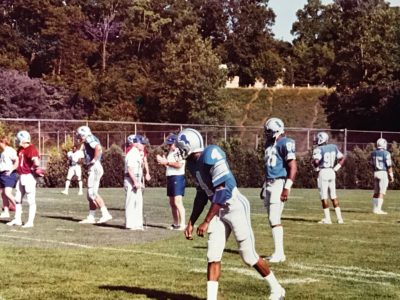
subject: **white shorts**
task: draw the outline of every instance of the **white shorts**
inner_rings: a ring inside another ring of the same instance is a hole
[[[335,199],[337,198],[336,189],[336,175],[335,171],[331,168],[324,168],[319,171],[318,181],[317,182],[321,200],[327,200],[329,197],[330,194],[330,199]]]
[[[207,256],[208,262],[217,262],[221,261],[226,242],[226,241],[232,232],[239,247],[239,252],[244,262],[250,266],[254,266],[260,258],[255,249],[255,239],[251,225],[250,214],[250,205],[247,199],[235,188],[232,193],[232,198],[227,201],[226,207],[220,209],[219,214],[213,218],[208,227],[208,247]]]
[[[375,171],[374,174],[374,193],[377,194],[381,194],[385,195],[387,190],[388,184],[389,184],[388,175],[386,171]]]
[[[264,205],[267,210],[270,225],[272,226],[281,225],[281,218],[284,207],[284,203],[281,199],[281,195],[284,187],[285,179],[277,179],[273,181],[267,181],[266,183],[265,190]]]
[[[16,192],[15,199],[16,203],[22,203],[23,198],[26,196],[28,203],[31,204],[35,203],[36,187],[36,181],[35,177],[31,174],[21,174],[16,184]]]
[[[68,170],[67,179],[67,180],[71,180],[74,175],[77,176],[77,177],[80,182],[82,174],[82,170],[80,165],[76,165],[74,166],[70,166]]]
[[[88,170],[88,200],[95,200],[97,197],[100,184],[101,177],[103,176],[104,172],[103,168],[100,162],[98,160],[97,162],[90,166]]]

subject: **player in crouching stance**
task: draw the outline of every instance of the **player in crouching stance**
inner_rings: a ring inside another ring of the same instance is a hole
[[[142,166],[143,162],[143,158],[141,152],[144,148],[144,144],[140,143],[136,135],[130,135],[127,139],[128,147],[126,151],[125,163],[125,167],[124,188],[126,193],[125,212],[125,228],[132,230],[143,230],[143,199],[142,190],[143,170]]]
[[[100,208],[102,216],[97,222],[98,223],[104,223],[112,219],[111,215],[108,211],[103,199],[98,193],[101,178],[104,173],[102,165],[101,166],[102,147],[98,139],[91,132],[90,128],[86,126],[82,126],[77,129],[77,137],[83,142],[87,168],[88,168],[88,178],[87,199],[89,203],[89,215],[79,223],[86,224],[92,224],[96,223],[95,219],[96,209]]]
[[[393,183],[394,179],[392,164],[391,155],[387,150],[387,142],[384,138],[377,139],[377,149],[371,153],[371,164],[374,170],[374,183],[373,206],[373,213],[376,214],[388,214],[382,210],[382,207],[389,181]]]
[[[78,195],[83,195],[82,171],[81,166],[81,162],[84,158],[84,154],[82,150],[78,150],[78,147],[74,145],[72,148],[72,150],[67,153],[68,165],[69,165],[66,182],[65,183],[65,189],[60,193],[67,195],[68,195],[69,188],[71,180],[75,174],[78,180],[79,190]]]
[[[31,135],[26,131],[19,131],[16,136],[16,143],[19,147],[17,151],[19,161],[17,171],[20,176],[17,182],[15,199],[16,203],[14,219],[6,224],[12,226],[16,225],[18,226],[22,225],[22,201],[25,196],[30,207],[29,208],[28,221],[21,227],[28,228],[33,227],[37,208],[35,199],[36,193],[36,180],[35,176],[43,176],[44,174],[39,167],[40,163],[38,150],[36,148],[31,142]]]
[[[284,207],[284,203],[288,200],[289,193],[297,172],[297,165],[295,153],[295,141],[289,138],[284,135],[284,124],[280,118],[271,118],[264,124],[264,131],[266,140],[265,151],[265,181],[261,191],[260,196],[264,201],[264,205],[267,210],[270,225],[272,229],[272,233],[275,249],[273,254],[268,258],[270,262],[277,263],[286,261],[286,257],[284,253],[283,240],[283,228],[281,218]]]
[[[269,284],[271,291],[270,299],[283,299],[285,291],[270,270],[268,264],[255,251],[255,241],[250,218],[250,206],[248,200],[241,194],[237,188],[235,179],[229,168],[225,154],[219,146],[213,145],[204,148],[203,139],[198,131],[189,128],[181,131],[178,135],[176,145],[182,157],[187,159],[189,170],[200,188],[197,192],[189,222],[184,232],[187,239],[192,239],[193,226],[210,198],[212,204],[204,220],[197,229],[197,235],[202,237],[208,232],[208,248],[207,253],[208,265],[207,300],[217,300],[218,288],[218,282],[221,272],[221,261],[226,242],[230,234],[234,235],[239,247],[239,252],[244,262],[250,266],[254,267]]]
[[[332,224],[330,215],[328,199],[329,194],[336,214],[338,224],[344,224],[336,193],[336,172],[340,169],[344,162],[345,158],[336,145],[328,143],[329,135],[325,132],[318,132],[316,139],[317,146],[313,152],[313,164],[317,171],[319,171],[318,178],[318,185],[324,214],[324,218],[318,223],[323,224]]]

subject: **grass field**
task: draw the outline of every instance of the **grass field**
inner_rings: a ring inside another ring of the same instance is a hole
[[[124,230],[124,189],[101,189],[102,193],[114,219],[104,226],[77,224],[87,213],[87,204],[83,196],[75,196],[76,190],[70,189],[70,196],[61,195],[58,189],[37,189],[38,212],[34,229],[25,229],[5,226],[6,220],[0,222],[0,258],[1,272],[0,299],[204,299],[206,295],[206,239],[197,237],[192,241],[185,240],[182,233],[166,229],[171,223],[171,216],[164,189],[146,189],[144,196],[147,228],[142,232]],[[286,290],[287,299],[400,299],[400,191],[389,191],[383,207],[390,213],[385,216],[371,214],[371,191],[339,190],[339,194],[345,224],[320,225],[316,223],[322,218],[322,211],[316,190],[294,189],[284,212],[286,262],[270,266]],[[267,285],[252,268],[245,266],[238,254],[236,244],[231,236],[224,254],[219,299],[266,299],[269,294]],[[253,229],[255,233],[257,250],[261,256],[270,255],[273,250],[271,231],[267,224],[266,214],[258,195],[259,189],[240,189],[251,201]],[[189,216],[194,190],[188,189],[184,202]],[[23,217],[26,221],[28,208],[24,203]],[[336,220],[332,211],[332,219]]]

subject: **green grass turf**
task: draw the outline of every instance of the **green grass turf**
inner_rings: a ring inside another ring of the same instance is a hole
[[[124,230],[124,193],[122,189],[100,189],[114,219],[104,226],[78,224],[79,220],[87,216],[87,204],[84,197],[75,195],[78,190],[70,189],[70,196],[61,195],[59,189],[37,189],[38,213],[34,228],[26,229],[5,226],[6,220],[0,222],[0,258],[1,272],[0,299],[206,299],[206,239],[197,237],[192,241],[184,240],[183,233],[166,229],[171,223],[171,215],[164,188],[146,189],[144,196],[147,229],[143,232]],[[400,191],[389,191],[383,208],[390,213],[385,216],[371,214],[371,191],[338,190],[345,224],[320,225],[316,223],[323,217],[317,190],[294,189],[283,213],[287,261],[280,264],[271,264],[271,268],[287,291],[287,299],[400,299],[400,202]],[[238,253],[235,241],[231,236],[224,254],[220,282],[219,299],[266,299],[269,294],[268,286],[253,269],[243,264]],[[256,238],[256,248],[260,255],[267,256],[273,251],[273,242],[264,207],[258,197],[259,189],[240,189],[251,201],[253,227]],[[188,189],[184,202],[188,216],[190,213],[194,190]],[[25,203],[23,219],[26,220],[28,208]],[[336,220],[332,210],[332,220]]]

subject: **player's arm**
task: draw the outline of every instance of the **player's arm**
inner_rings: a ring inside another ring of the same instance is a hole
[[[388,153],[386,159],[387,170],[389,178],[389,179],[391,183],[394,182],[394,176],[392,164],[392,161],[390,153]]]
[[[96,144],[95,148],[94,146],[94,150],[95,150],[93,159],[90,162],[90,164],[93,164],[99,160],[102,153],[102,148],[100,144]]]
[[[189,219],[188,224],[184,232],[186,238],[190,240],[192,239],[192,237],[193,227],[199,217],[203,211],[208,202],[208,197],[206,193],[202,190],[199,188],[196,189],[196,194],[191,214]]]
[[[337,154],[337,163],[334,167],[333,169],[336,173],[343,165],[345,160],[345,155],[344,155],[339,151]]]
[[[288,175],[283,189],[281,195],[281,201],[285,202],[286,200],[287,202],[289,194],[297,173],[297,161],[294,159],[288,161],[288,165],[287,169]]]
[[[226,201],[231,197],[231,191],[230,191],[226,188],[224,183],[219,185],[215,188],[215,194],[214,192],[212,203],[208,212],[202,224],[200,224],[197,230],[197,235],[203,237],[206,232],[207,232],[208,226],[211,221],[214,217],[214,216],[218,214],[220,209],[224,206],[225,206]]]

